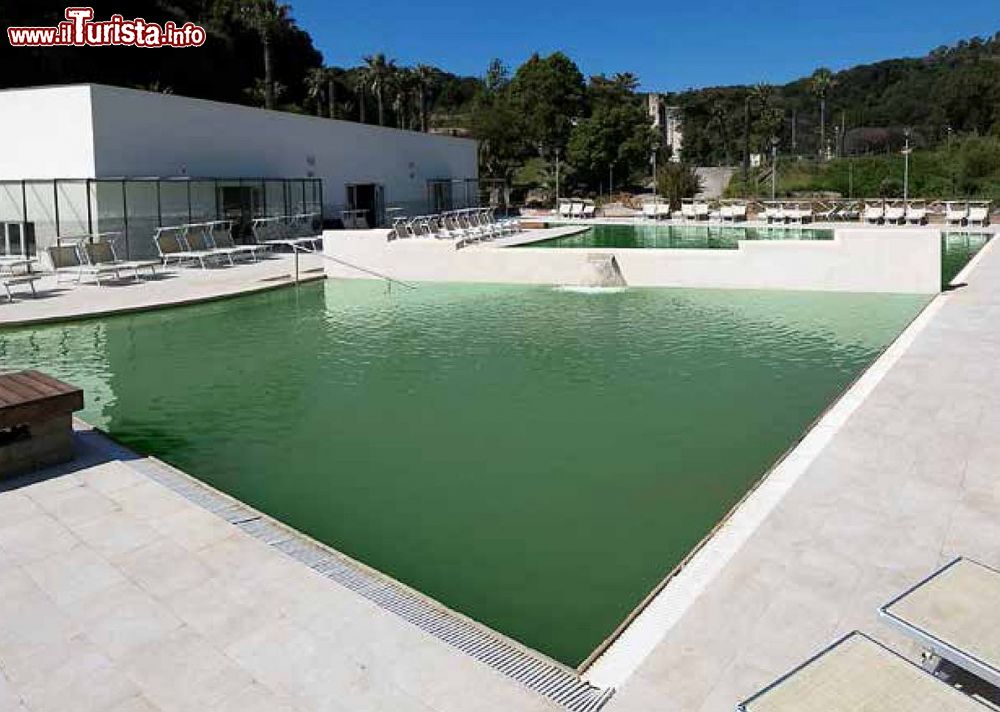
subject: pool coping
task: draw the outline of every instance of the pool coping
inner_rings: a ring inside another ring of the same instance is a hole
[[[137,305],[130,305],[80,313],[6,320],[0,323],[0,330],[27,327],[79,322],[100,318],[161,310],[226,300],[314,282],[326,279],[325,271],[320,267],[304,271],[297,279],[291,275],[263,279],[244,288],[228,292],[191,297],[172,301],[154,302]]]
[[[949,283],[949,288],[936,294],[869,366],[803,432],[796,442],[777,459],[740,499],[630,613],[578,668],[583,678],[599,686],[619,688],[720,573],[728,562],[754,533],[843,426],[941,309],[950,292],[966,279],[997,241],[990,239]]]
[[[412,587],[329,546],[154,456],[140,455],[105,431],[74,415],[75,429],[94,432],[119,454],[128,457],[127,465],[135,471],[339,585],[361,596],[381,608],[571,712],[595,712],[603,707],[615,693],[615,688],[600,687],[584,679],[576,670],[533,649],[453,609]]]

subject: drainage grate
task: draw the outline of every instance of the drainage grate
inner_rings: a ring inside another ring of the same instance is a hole
[[[150,458],[130,461],[129,465],[153,480],[238,527],[250,535],[308,566],[322,575],[359,594],[403,619],[573,712],[596,712],[614,695],[614,688],[597,687],[580,678],[574,671],[519,646],[483,626],[440,607],[385,577],[374,574],[334,551],[277,523],[248,506],[237,502],[158,460]]]

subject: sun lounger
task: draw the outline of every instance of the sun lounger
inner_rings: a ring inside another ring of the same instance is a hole
[[[964,225],[969,214],[968,206],[964,203],[947,202],[945,205],[945,222],[949,225]]]
[[[27,284],[30,288],[32,295],[37,297],[37,293],[34,283],[42,276],[31,271],[32,258],[13,256],[0,258],[0,284],[4,289],[8,302],[13,302],[11,287]]]
[[[987,708],[956,689],[936,679],[930,674],[862,633],[853,632],[776,681],[737,707],[740,712],[987,712]]]
[[[228,251],[231,255],[248,257],[255,262],[259,260],[259,253],[266,251],[266,246],[255,244],[236,244],[231,231],[231,223],[225,222],[215,222],[209,224],[205,232],[209,246],[214,249]]]
[[[905,207],[900,204],[890,204],[885,206],[883,219],[886,224],[892,224],[897,225],[905,223]]]
[[[731,222],[733,219],[733,206],[729,205],[721,205],[719,211],[719,217],[721,221],[726,222]]]
[[[57,245],[48,247],[46,251],[52,268],[56,275],[57,283],[63,282],[62,277],[68,275],[74,278],[76,282],[81,282],[85,275],[93,277],[98,285],[102,285],[101,278],[111,276],[120,280],[122,268],[116,265],[94,265],[88,264],[79,243],[71,245]]]
[[[672,215],[670,208],[670,204],[665,202],[656,204],[656,219],[670,219]]]
[[[989,202],[982,204],[973,204],[969,206],[968,215],[966,219],[967,224],[971,226],[985,227],[989,225]]]
[[[568,218],[572,217],[572,204],[568,201],[560,201],[558,208],[558,215],[563,218]]]
[[[198,262],[203,269],[207,267],[207,263],[218,258],[218,254],[208,250],[192,250],[183,238],[183,233],[187,228],[183,226],[159,227],[154,237],[154,242],[161,260],[165,268],[172,260],[175,264],[180,265],[187,261]]]
[[[697,220],[696,214],[695,205],[690,202],[684,201],[681,205],[681,214],[684,220]]]
[[[811,204],[804,205],[802,204],[792,204],[790,207],[786,208],[785,212],[789,222],[801,224],[812,221],[813,217],[813,213]]]
[[[785,222],[787,215],[782,204],[778,203],[765,204],[764,218],[768,224],[775,222]]]
[[[748,206],[744,203],[738,203],[731,206],[731,220],[734,222],[744,222],[747,218]]]
[[[696,220],[708,220],[710,216],[710,205],[706,202],[694,202],[694,212]]]
[[[882,203],[866,203],[863,212],[863,220],[865,223],[876,224],[880,224],[885,218],[885,209]]]
[[[642,215],[644,219],[651,220],[655,220],[657,216],[657,205],[652,202],[646,202],[642,204]]]
[[[879,612],[885,622],[916,641],[936,658],[945,660],[972,675],[996,687],[1000,687],[1000,572],[970,559],[960,557],[952,561],[881,608]]]
[[[584,205],[582,217],[585,219],[591,219],[595,217],[596,213],[596,205],[592,203],[589,203]]]
[[[908,203],[905,210],[905,221],[909,224],[920,225],[928,223],[928,211],[924,203]]]
[[[574,202],[571,204],[570,217],[575,219],[583,216],[584,202]]]
[[[113,243],[108,241],[83,243],[83,255],[88,265],[108,268],[117,267],[120,273],[131,271],[137,281],[140,276],[140,270],[148,269],[151,275],[155,275],[155,268],[160,264],[158,260],[122,260],[118,258]]]

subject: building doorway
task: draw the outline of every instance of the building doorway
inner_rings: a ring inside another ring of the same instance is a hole
[[[232,232],[234,239],[238,242],[244,241],[249,238],[251,230],[251,223],[254,217],[263,214],[263,191],[261,186],[251,185],[224,185],[219,187],[219,204],[221,208],[221,219],[232,221]]]
[[[380,184],[369,183],[365,184],[347,184],[347,209],[355,211],[364,211],[363,216],[368,228],[374,228],[384,226],[385,222],[385,209],[384,186]]]

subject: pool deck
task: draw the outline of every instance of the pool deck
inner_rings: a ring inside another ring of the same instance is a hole
[[[167,270],[158,270],[155,278],[147,278],[145,269],[141,280],[106,281],[100,287],[90,278],[79,284],[63,276],[61,285],[51,274],[36,281],[37,297],[33,297],[27,285],[12,286],[14,301],[10,302],[0,293],[0,327],[69,320],[112,314],[161,308],[190,303],[220,299],[288,285],[293,282],[294,258],[291,254],[274,254],[256,263],[240,262],[234,267],[214,267],[204,270],[198,267],[171,267]],[[314,255],[299,255],[299,281],[324,278],[321,257]]]
[[[209,712],[363,712],[543,711],[561,709],[493,669],[477,661],[174,492],[147,476],[156,461],[136,457],[85,427],[76,434],[81,456],[72,464],[0,486],[0,710],[7,712]]]
[[[833,424],[824,447],[810,447],[807,440],[785,460],[802,465],[796,475],[773,487],[766,479],[714,538],[743,537],[742,543],[726,555],[706,545],[706,556],[715,556],[717,573],[703,582],[683,581],[683,572],[673,581],[688,590],[664,616],[672,622],[605,709],[609,712],[628,712],[653,709],[692,712],[725,712],[845,633],[857,628],[918,661],[917,646],[879,621],[876,609],[959,554],[995,567],[1000,565],[1000,374],[1000,250],[993,241],[960,279],[968,284],[938,297],[903,337],[912,339],[883,374],[876,363],[873,387],[841,424]],[[738,520],[757,510],[763,521],[740,535]],[[769,502],[763,501],[774,487],[784,491]],[[689,566],[706,569],[696,555]]]

